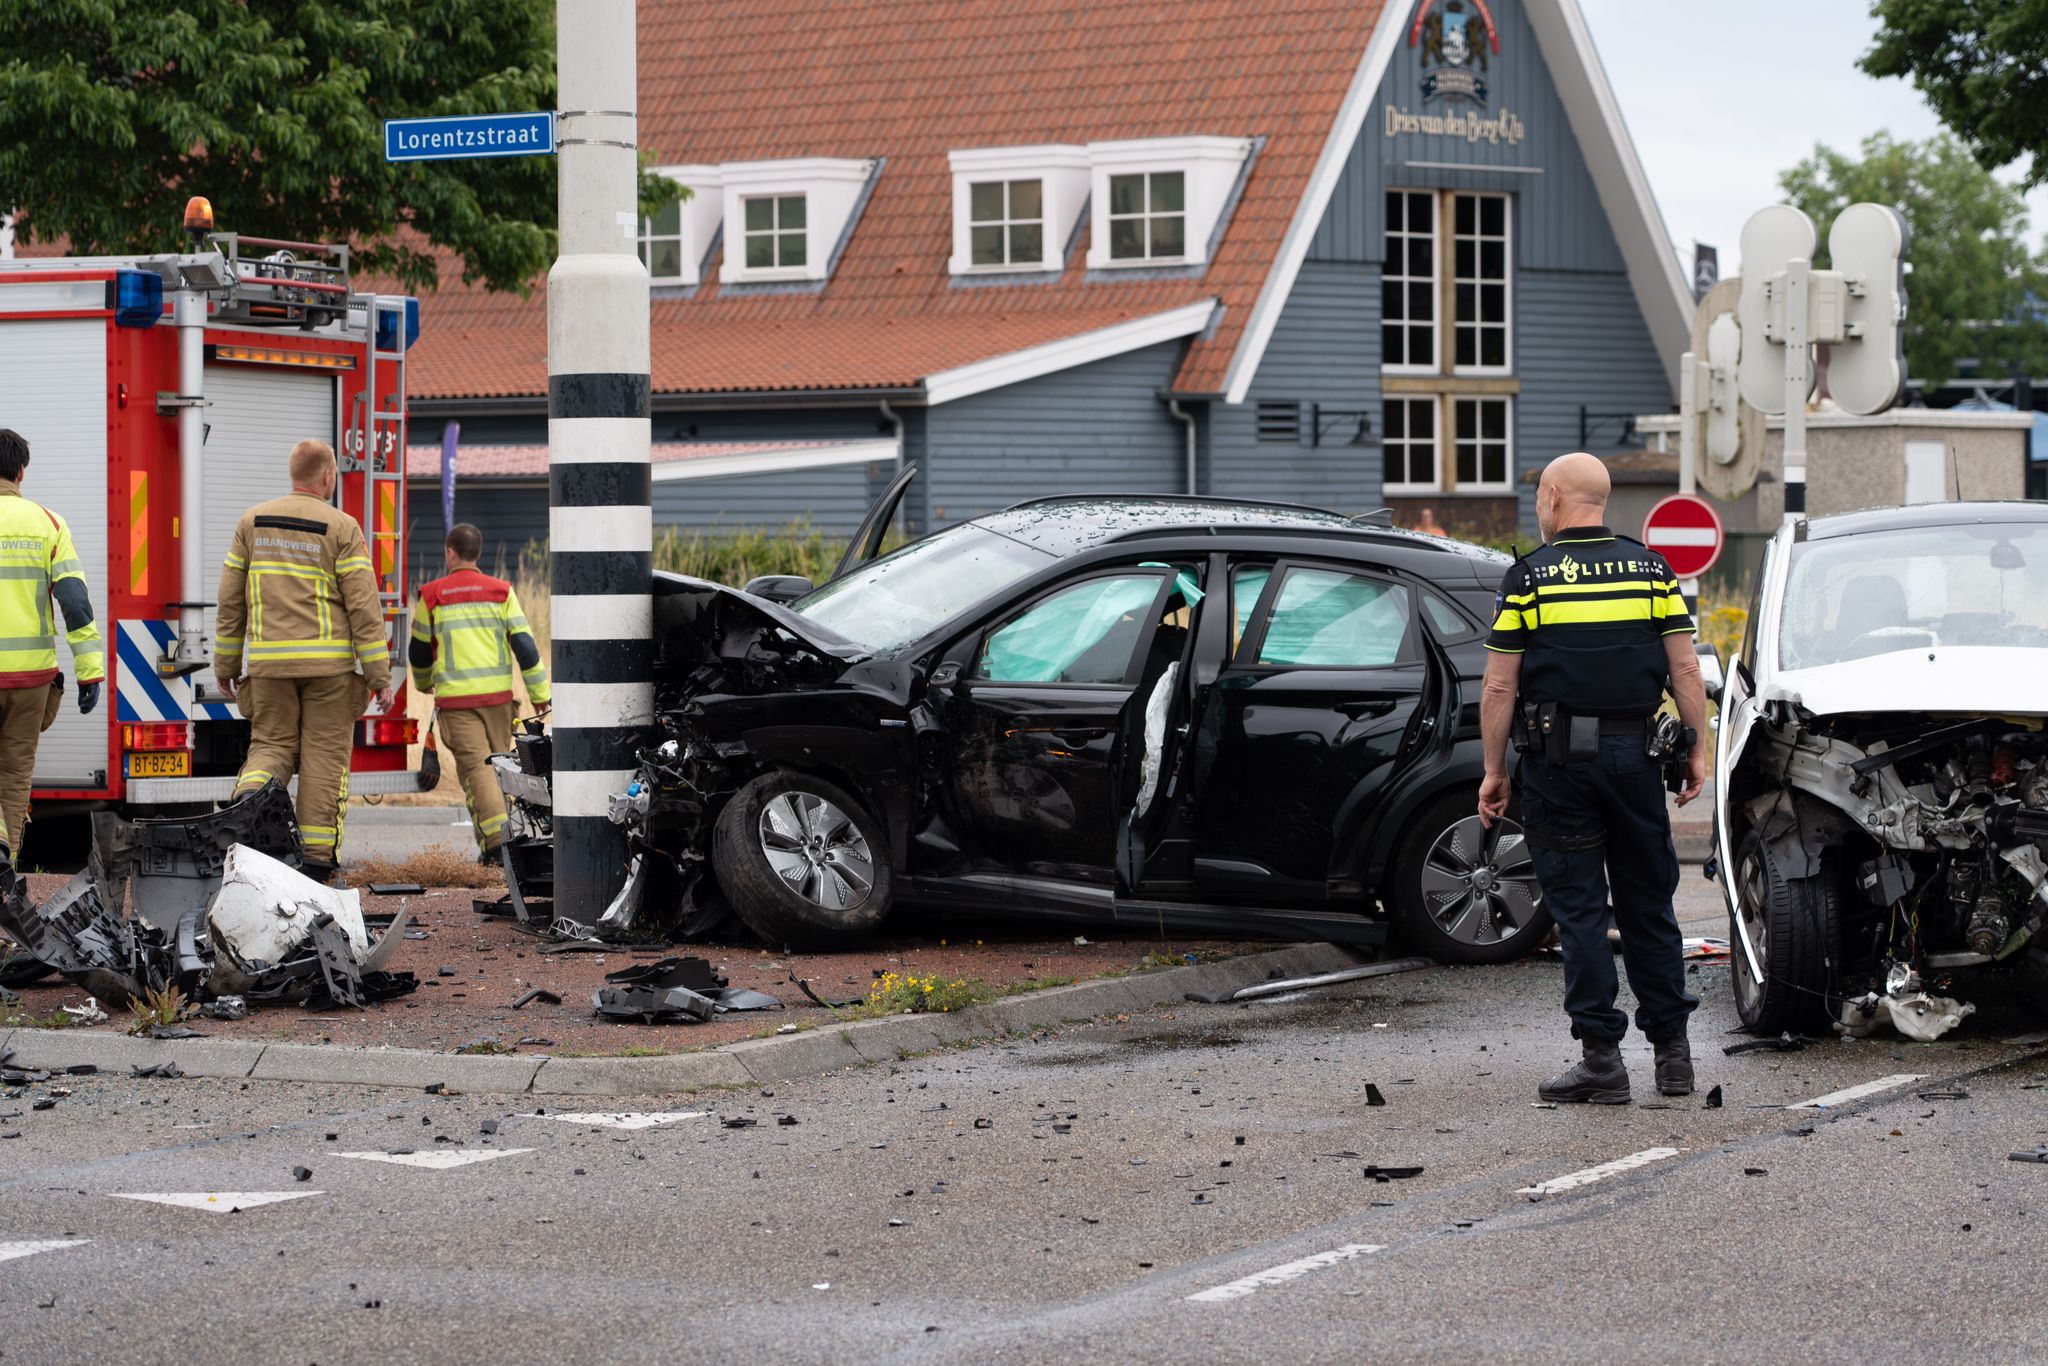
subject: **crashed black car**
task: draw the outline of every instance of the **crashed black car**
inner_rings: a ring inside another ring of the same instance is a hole
[[[1476,819],[1482,636],[1506,557],[1478,547],[1292,505],[1154,496],[1074,496],[1031,501],[875,555],[901,480],[827,583],[757,579],[747,591],[665,574],[655,582],[658,734],[630,788],[610,803],[634,850],[630,879],[599,929],[611,938],[663,927],[690,937],[711,933],[728,910],[772,944],[819,948],[856,941],[900,904],[1054,916],[1163,929],[1384,943],[1391,914],[1417,948],[1450,962],[1502,962],[1532,949],[1550,925],[1520,829],[1510,820],[1485,833]],[[524,837],[507,845],[516,893],[533,893],[546,871],[546,740],[532,736],[497,764]]]

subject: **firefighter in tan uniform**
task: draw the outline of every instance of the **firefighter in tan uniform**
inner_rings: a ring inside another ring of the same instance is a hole
[[[550,711],[550,685],[536,644],[512,586],[477,570],[483,540],[477,527],[463,522],[450,529],[445,542],[446,575],[422,587],[415,603],[408,657],[415,687],[434,696],[440,736],[454,758],[470,811],[482,863],[494,862],[504,838],[507,817],[503,794],[487,762],[490,754],[510,751],[516,703],[512,677],[515,660],[537,716]]]
[[[330,503],[339,477],[333,449],[322,441],[305,440],[289,456],[292,493],[245,511],[235,531],[219,588],[215,648],[219,686],[251,723],[251,743],[235,789],[237,798],[298,774],[297,814],[308,875],[329,878],[338,864],[355,724],[373,692],[382,708],[390,706],[394,691],[378,589],[360,525]]]
[[[28,441],[11,429],[0,429],[0,884],[4,884],[26,822],[39,736],[56,718],[64,687],[57,668],[53,598],[63,617],[78,683],[78,702],[81,713],[91,713],[98,703],[105,671],[104,656],[80,562],[65,519],[20,495],[30,456]]]

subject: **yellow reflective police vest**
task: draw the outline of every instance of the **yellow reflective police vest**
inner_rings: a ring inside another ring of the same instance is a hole
[[[63,616],[78,682],[89,683],[105,678],[104,655],[81,565],[65,519],[23,496],[15,482],[0,479],[0,688],[46,687],[57,675],[53,597]]]
[[[550,702],[550,685],[531,631],[511,584],[467,567],[423,586],[415,602],[409,654],[414,686],[435,696],[438,707],[454,709],[480,708],[514,701],[512,671],[517,661],[530,703],[537,707]]]

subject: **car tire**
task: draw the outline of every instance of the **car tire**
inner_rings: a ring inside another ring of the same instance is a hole
[[[1762,1036],[1826,1026],[1830,1015],[1830,964],[1837,959],[1844,895],[1839,879],[1825,864],[1818,873],[1803,877],[1788,876],[1763,840],[1751,832],[1737,851],[1735,906],[1730,909],[1731,983],[1739,1020],[1745,1029]],[[1749,971],[1742,945],[1744,920],[1762,958],[1763,982],[1759,985]]]
[[[740,921],[769,944],[797,950],[828,951],[859,943],[881,923],[893,899],[893,877],[881,828],[864,806],[839,787],[804,774],[779,769],[753,779],[737,791],[716,819],[712,866]]]
[[[1478,825],[1476,789],[1450,793],[1430,803],[1404,832],[1388,900],[1407,945],[1419,953],[1448,964],[1499,964],[1525,957],[1542,943],[1553,923],[1543,903],[1529,852],[1513,806],[1491,836]],[[1513,929],[1501,934],[1504,919]]]

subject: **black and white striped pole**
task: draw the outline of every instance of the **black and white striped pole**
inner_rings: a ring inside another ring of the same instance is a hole
[[[553,781],[555,914],[593,925],[623,884],[628,859],[624,831],[607,819],[608,798],[625,790],[652,719],[652,649],[648,275],[635,250],[638,214],[636,5],[633,0],[557,0],[560,255],[548,279],[551,607],[554,716]]]

